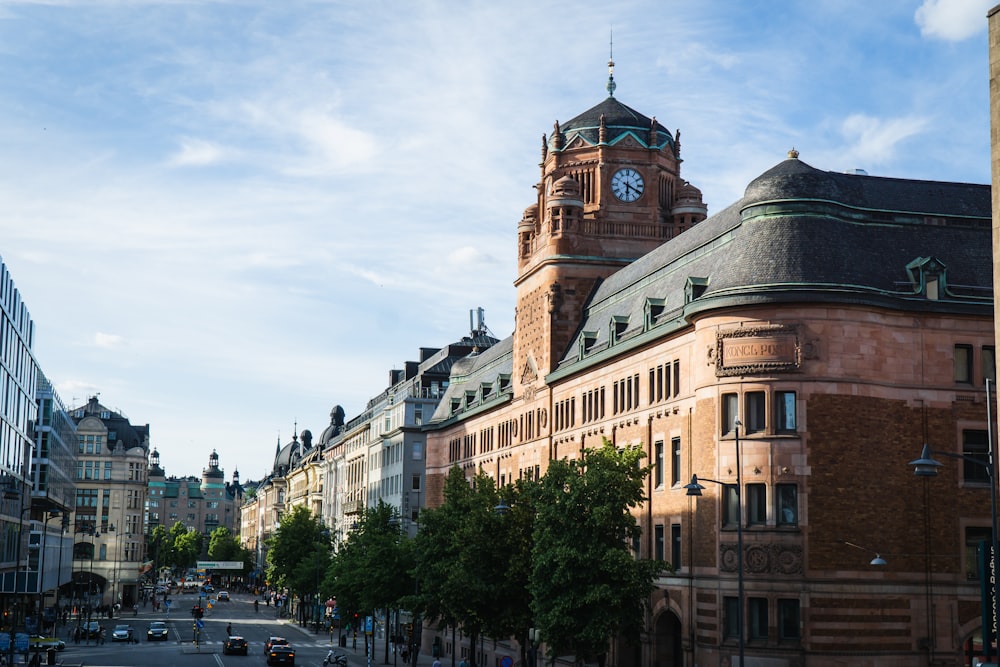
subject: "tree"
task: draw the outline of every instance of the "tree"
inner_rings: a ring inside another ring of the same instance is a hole
[[[534,528],[533,566],[529,584],[535,621],[546,644],[549,657],[571,653],[583,660],[595,656],[602,667],[610,640],[620,634],[636,639],[643,624],[645,606],[653,589],[653,581],[664,565],[655,561],[636,559],[629,546],[641,531],[631,511],[644,501],[644,481],[651,468],[640,466],[644,454],[640,446],[628,446],[619,451],[606,438],[602,447],[583,451],[582,459],[552,461],[540,485]]]
[[[242,561],[242,549],[238,538],[232,534],[228,528],[224,526],[218,526],[211,534],[209,538],[208,555],[210,559],[217,561]]]
[[[440,507],[422,512],[421,529],[417,536],[417,571],[419,575],[418,609],[430,618],[451,625],[460,625],[473,645],[485,629],[495,636],[510,636],[527,627],[515,610],[528,611],[526,577],[519,575],[511,561],[517,554],[508,553],[504,547],[516,545],[519,538],[512,524],[504,531],[505,518],[496,511],[500,498],[492,478],[480,471],[469,484],[461,470],[454,466],[445,483],[444,502]]]
[[[413,581],[410,574],[413,568],[412,548],[409,541],[404,537],[399,518],[394,509],[380,500],[376,507],[364,509],[346,540],[342,542],[333,559],[323,589],[336,592],[339,607],[350,612],[368,613],[378,609],[398,609],[414,590]]]
[[[303,506],[296,506],[284,515],[279,526],[268,542],[267,563],[267,578],[276,587],[286,587],[301,597],[310,596],[314,594],[330,548],[329,532],[318,517],[314,516],[309,509]],[[300,621],[305,622],[307,610],[305,603],[299,605]]]
[[[172,550],[175,566],[184,569],[194,567],[202,550],[203,537],[200,532],[192,528],[175,538]]]

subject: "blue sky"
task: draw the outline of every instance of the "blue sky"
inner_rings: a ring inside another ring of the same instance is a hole
[[[70,405],[99,391],[102,402],[149,426],[168,474],[198,474],[215,448],[228,477],[237,466],[244,480],[260,478],[270,467],[278,436],[287,443],[295,425],[320,433],[337,403],[353,418],[388,384],[389,370],[417,357],[418,348],[442,346],[468,333],[470,309],[484,307],[488,327],[501,339],[513,330],[516,221],[533,200],[542,134],[605,99],[610,31],[614,34],[616,98],[682,133],[683,176],[701,189],[712,214],[739,198],[748,182],[796,148],[813,167],[837,171],[863,167],[871,175],[989,183],[990,173],[986,13],[995,0],[842,0],[430,1],[1,0],[0,22],[0,251],[36,322],[35,357]]]

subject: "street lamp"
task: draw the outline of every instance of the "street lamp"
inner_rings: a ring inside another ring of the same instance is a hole
[[[45,557],[48,527],[48,522],[54,518],[61,518],[63,515],[60,509],[53,509],[49,511],[48,516],[43,518],[42,523],[43,530],[42,534],[41,553],[39,559],[39,579],[38,583],[39,591],[38,622],[39,630],[39,634],[43,634],[45,601],[45,592],[47,589],[44,584],[45,578]],[[59,573],[57,573],[56,580],[57,597],[58,597]],[[61,543],[60,545],[60,557],[61,555]]]
[[[997,614],[997,601],[1000,596],[1000,579],[996,572],[996,559],[1000,551],[998,540],[996,464],[993,453],[992,437],[990,438],[989,455],[986,461],[971,456],[942,451],[932,450],[927,443],[923,445],[920,458],[908,463],[914,467],[914,474],[919,477],[935,477],[943,464],[932,458],[933,455],[959,459],[985,468],[989,479],[991,506],[991,553],[986,563],[990,572],[984,572],[983,586],[985,590],[987,576],[993,582],[992,590],[983,613],[983,644],[986,662],[990,662],[992,654],[992,643],[996,636]]]
[[[735,488],[737,512],[737,554],[738,610],[737,609],[739,663],[740,667],[745,667],[745,630],[743,621],[744,609],[743,532],[742,488],[739,430],[742,424],[737,415],[733,422],[735,434],[736,470],[736,481]],[[693,474],[690,483],[684,487],[688,496],[702,496],[701,492],[705,487],[700,484],[697,475]],[[721,485],[725,488],[734,488],[733,484],[706,478],[701,480]]]

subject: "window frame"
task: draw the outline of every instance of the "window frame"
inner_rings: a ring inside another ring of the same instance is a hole
[[[782,434],[797,433],[797,396],[795,390],[776,390],[774,396],[775,433]],[[789,405],[788,400],[790,396],[791,404]]]
[[[749,483],[745,485],[746,499],[746,526],[762,526],[767,524],[767,485],[763,483]]]
[[[747,597],[748,624],[748,641],[763,642],[768,640],[768,614],[769,610],[768,599],[763,597]]]
[[[721,395],[721,432],[723,437],[731,436],[735,435],[735,423],[739,416],[739,394],[735,392],[726,392]]]
[[[801,628],[801,604],[799,599],[793,598],[779,598],[777,601],[777,619],[778,637],[779,641],[797,641],[801,640],[802,633]]]
[[[774,488],[775,516],[775,524],[780,527],[798,527],[799,512],[798,493],[798,485],[794,483],[775,483]],[[793,515],[791,519],[786,518],[784,510],[789,508],[793,511]],[[791,494],[792,505],[786,506],[787,494]]]
[[[766,392],[762,390],[744,391],[744,416],[742,420],[745,434],[762,433],[767,431],[767,403]]]
[[[955,383],[960,384],[970,385],[974,384],[973,375],[973,361],[974,357],[973,346],[969,344],[954,344],[953,370]]]

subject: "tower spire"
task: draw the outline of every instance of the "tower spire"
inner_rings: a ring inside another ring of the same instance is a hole
[[[613,76],[614,65],[613,56],[613,27],[610,32],[609,51],[609,59],[608,63],[609,75],[606,87],[609,97],[613,97],[616,86]]]

